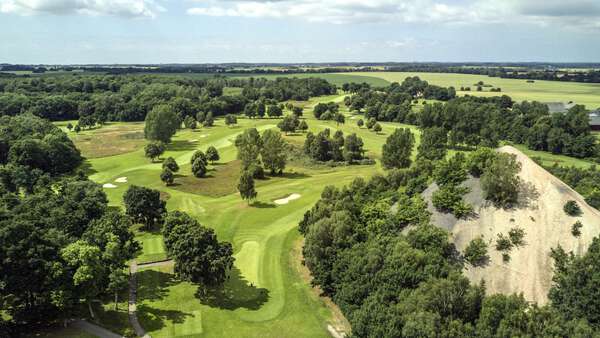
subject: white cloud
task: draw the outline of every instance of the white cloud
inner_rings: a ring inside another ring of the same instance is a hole
[[[444,0],[195,0],[196,4],[186,11],[191,15],[275,18],[297,18],[313,22],[325,22],[339,24],[362,22],[444,23],[457,24],[480,23],[499,23],[526,22],[546,25],[553,24],[569,27],[587,27],[600,25],[600,0],[466,0],[462,1]]]
[[[157,13],[166,10],[152,0],[0,0],[0,12],[7,13],[12,13],[22,15],[48,14],[63,15],[73,14],[94,15],[105,15],[127,17],[155,17]]]

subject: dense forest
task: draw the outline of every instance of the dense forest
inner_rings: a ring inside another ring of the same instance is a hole
[[[551,305],[539,306],[529,303],[520,295],[485,295],[485,284],[473,285],[460,273],[464,264],[474,263],[479,255],[475,251],[460,253],[449,241],[448,232],[430,223],[430,215],[419,193],[427,186],[421,183],[433,180],[450,187],[466,178],[466,171],[482,174],[482,189],[488,189],[487,198],[493,198],[494,190],[507,188],[502,186],[484,185],[485,176],[505,175],[510,155],[493,160],[494,152],[488,151],[448,161],[430,161],[422,154],[411,168],[390,170],[386,176],[377,175],[367,181],[359,177],[343,188],[326,187],[316,205],[306,213],[299,226],[300,232],[305,235],[304,256],[316,284],[339,306],[352,325],[352,335],[358,337],[591,337],[598,334],[600,326],[597,297],[590,296],[597,292],[594,280],[600,272],[598,264],[590,263],[599,258],[600,242],[596,238],[585,256],[577,257],[567,253],[559,247],[552,254],[555,268],[554,285],[550,291]],[[460,175],[438,175],[448,170]],[[492,154],[492,161],[485,160],[485,153]]]
[[[12,78],[0,79],[0,116],[8,115],[12,116],[27,112],[53,121],[81,119],[82,126],[109,121],[143,121],[148,112],[158,104],[167,104],[173,108],[183,122],[186,116],[196,117],[198,112],[211,113],[216,116],[241,113],[248,104],[260,102],[263,106],[288,100],[306,100],[310,97],[336,93],[336,87],[324,80],[315,78],[303,79],[278,78],[278,80],[217,78],[211,79],[188,79],[176,77],[142,75],[120,76],[101,75],[96,76],[63,76],[32,78]],[[222,93],[225,87],[243,88],[241,93],[229,95]]]

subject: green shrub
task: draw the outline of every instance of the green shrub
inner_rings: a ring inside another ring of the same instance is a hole
[[[576,201],[572,200],[568,200],[570,201],[566,202],[563,208],[564,211],[567,215],[575,217],[580,215],[581,214],[581,210],[579,206]]]
[[[580,221],[576,221],[572,226],[571,231],[572,235],[576,237],[579,237],[581,234],[581,229],[583,226],[583,225]]]
[[[476,266],[480,265],[488,259],[488,253],[487,244],[482,237],[478,237],[470,241],[470,242],[465,249],[463,255],[465,260],[471,264],[471,265]]]
[[[517,247],[521,246],[525,244],[524,237],[525,237],[525,233],[524,229],[516,227],[509,230],[509,238],[512,244]]]
[[[511,250],[513,246],[513,244],[510,238],[500,233],[496,241],[496,245],[495,247],[497,251],[507,251],[507,252]]]
[[[497,205],[505,207],[509,206],[517,202],[520,183],[518,174],[521,169],[521,164],[516,159],[516,155],[499,153],[484,170],[481,176],[481,187],[484,193],[484,197]]]
[[[440,211],[446,213],[451,212],[458,218],[465,217],[473,212],[473,207],[462,200],[462,196],[470,190],[464,187],[459,187],[451,185],[446,186],[443,186],[432,195],[432,202],[435,208]]]

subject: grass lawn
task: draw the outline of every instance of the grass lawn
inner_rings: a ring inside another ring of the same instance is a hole
[[[340,87],[345,83],[349,83],[353,82],[360,83],[365,82],[373,86],[382,87],[390,84],[389,80],[374,76],[370,76],[366,73],[354,74],[356,73],[310,73],[306,74],[251,74],[237,75],[237,77],[258,77],[270,79],[274,79],[279,77],[304,78],[317,77],[322,78]]]
[[[514,101],[534,100],[545,102],[566,102],[573,101],[574,103],[586,105],[587,109],[594,109],[600,107],[600,84],[596,84],[537,80],[533,83],[527,83],[526,80],[514,79],[505,79],[481,75],[461,74],[437,73],[385,72],[355,72],[353,73],[343,73],[348,75],[380,78],[390,82],[402,82],[406,77],[413,76],[417,76],[433,84],[446,87],[453,86],[456,88],[459,95],[464,94],[483,96],[496,96],[504,94],[509,95]],[[477,92],[474,84],[480,81],[502,89],[502,93],[490,92],[488,88],[484,88],[484,92]],[[471,87],[471,91],[467,92],[458,91],[461,86],[467,87]]]
[[[90,158],[86,162],[91,179],[101,184],[110,183],[118,187],[105,190],[112,206],[121,206],[123,194],[129,185],[136,184],[160,190],[167,197],[167,210],[182,210],[194,216],[204,225],[214,228],[219,238],[232,243],[236,260],[234,268],[224,286],[205,290],[196,285],[175,280],[171,267],[158,267],[140,270],[138,281],[139,316],[143,327],[154,337],[328,337],[327,323],[338,323],[339,312],[326,305],[332,303],[317,296],[298,266],[298,255],[291,255],[301,237],[297,231],[297,226],[304,213],[314,205],[326,185],[343,186],[357,177],[369,177],[382,171],[380,164],[365,166],[344,166],[332,168],[325,166],[310,166],[294,162],[288,164],[285,175],[257,181],[258,201],[250,206],[242,200],[235,188],[240,170],[233,139],[245,129],[253,126],[262,131],[275,127],[277,120],[238,118],[238,127],[226,127],[221,119],[217,119],[215,126],[194,131],[184,130],[178,131],[163,157],[173,156],[181,167],[175,185],[167,187],[160,181],[161,162],[152,163],[144,157],[142,148],[111,156]],[[418,145],[421,135],[416,127],[384,122],[380,123],[383,129],[380,134],[356,126],[357,118],[342,105],[340,111],[346,115],[346,123],[338,126],[335,122],[314,120],[311,108],[319,102],[343,102],[343,94],[317,98],[304,103],[304,116],[312,132],[341,129],[345,134],[356,133],[362,138],[369,158],[380,159],[382,145],[395,128],[406,127],[413,131]],[[161,234],[153,232],[135,231],[143,249],[137,261],[146,262],[161,260],[166,257]],[[198,149],[204,150],[212,145],[220,151],[221,159],[218,164],[210,165],[208,177],[200,179],[193,177],[189,162],[194,151]],[[103,306],[111,320],[102,318],[108,327],[124,326],[121,312],[109,313],[109,301]],[[306,135],[298,133],[284,136],[291,144],[302,145]],[[300,194],[300,198],[281,205],[272,202],[293,193]],[[92,138],[101,133],[102,128],[88,132]],[[554,155],[544,153],[548,160],[557,159]],[[127,182],[115,182],[117,178],[127,177]]]

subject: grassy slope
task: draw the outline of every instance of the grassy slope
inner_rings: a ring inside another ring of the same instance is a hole
[[[471,86],[471,92],[457,92],[460,94],[465,94],[487,96],[492,96],[506,94],[516,101],[530,100],[535,100],[543,102],[567,102],[572,101],[579,104],[583,104],[592,109],[600,107],[600,84],[595,84],[536,80],[535,83],[528,83],[524,80],[512,79],[504,79],[479,75],[462,74],[428,73],[388,72],[358,72],[354,73],[347,73],[356,76],[361,76],[374,77],[384,79],[390,82],[402,82],[407,76],[417,76],[434,84],[447,87],[452,86],[458,89],[462,86]],[[487,91],[487,87],[484,92],[476,92],[474,84],[479,81],[484,81],[484,83],[493,85],[502,89],[502,93],[495,93]]]

